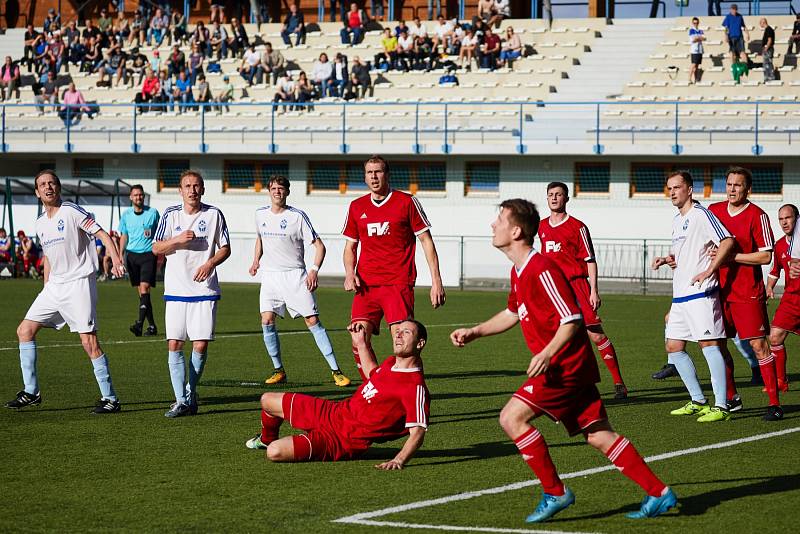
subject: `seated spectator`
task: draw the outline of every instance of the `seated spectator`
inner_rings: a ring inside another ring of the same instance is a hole
[[[298,79],[295,84],[294,89],[293,102],[297,104],[304,104],[313,100],[314,88],[304,71],[301,71],[298,76]],[[312,106],[295,106],[295,109],[303,110],[306,109],[312,109]]]
[[[153,50],[153,58],[151,62],[150,62],[152,70],[157,74],[163,70],[164,70],[161,60],[160,56],[160,52],[157,50]]]
[[[350,10],[343,21],[344,25],[340,32],[341,40],[342,44],[348,45],[350,44],[355,45],[360,44],[363,39],[365,31],[365,24],[369,21],[364,11],[358,8],[357,3],[351,3]]]
[[[33,69],[35,55],[34,48],[40,36],[39,32],[35,30],[33,24],[28,24],[27,28],[24,34],[24,46],[22,62],[26,64],[28,73],[31,73]]]
[[[368,92],[371,97],[373,94],[373,88],[369,68],[358,56],[354,57],[350,80],[346,93],[355,94],[354,98],[364,98]]]
[[[465,60],[466,62],[466,70],[470,72],[473,59],[475,59],[478,45],[478,39],[471,27],[466,33],[462,40],[459,55],[459,64],[463,69]]]
[[[50,71],[47,75],[47,79],[41,86],[40,92],[35,96],[35,100],[40,113],[53,109],[53,105],[58,103],[58,86],[56,76],[54,72]],[[45,104],[51,104],[46,107]]]
[[[131,32],[128,38],[128,47],[133,46],[134,39],[137,46],[142,46],[145,41],[145,35],[146,23],[141,13],[137,11],[130,25]]]
[[[442,51],[446,50],[453,36],[453,30],[454,28],[451,22],[446,20],[444,16],[440,15],[438,17],[438,23],[435,27],[432,42],[434,51],[438,50],[438,48],[441,44]]]
[[[327,54],[323,52],[320,56],[318,60],[314,62],[312,69],[311,78],[313,86],[316,88],[320,98],[327,97],[330,91],[333,72],[333,65],[329,60]]]
[[[173,46],[173,50],[167,61],[167,70],[170,77],[174,77],[179,73],[185,71],[186,67],[186,59],[184,53],[180,49],[180,48],[177,44]]]
[[[465,27],[460,22],[456,21],[453,30],[452,35],[449,42],[449,46],[443,52],[449,56],[458,56],[463,39],[466,35]]]
[[[0,100],[6,100],[6,91],[10,100],[12,93],[15,93],[18,100],[21,96],[20,91],[20,70],[18,65],[13,62],[11,56],[6,56],[5,61],[2,67],[0,67]]]
[[[118,11],[117,19],[115,22],[115,36],[120,42],[124,42],[125,40],[130,38],[131,31],[131,27],[130,22],[125,15],[124,11]]]
[[[331,79],[331,89],[330,87],[331,96],[343,97],[345,87],[349,81],[347,58],[344,54],[337,53],[334,60],[333,75]]]
[[[106,9],[102,8],[100,11],[100,14],[97,21],[97,25],[101,32],[106,33],[111,29],[113,22]]]
[[[198,21],[195,27],[195,29],[190,40],[190,44],[196,44],[209,56],[211,55],[210,42],[210,33],[208,28],[206,28],[202,21]]]
[[[85,39],[79,36],[78,40],[71,44],[66,51],[66,60],[64,63],[66,72],[69,73],[69,68],[70,64],[77,66],[80,71],[84,63],[88,50]]]
[[[503,20],[511,18],[511,13],[510,0],[494,0],[494,14],[488,22],[488,25],[495,28],[499,28]],[[550,19],[550,25],[552,25],[552,19]]]
[[[57,75],[66,59],[66,47],[65,47],[59,29],[51,34],[51,37],[48,41],[45,54],[42,60],[48,70],[54,70]]]
[[[438,81],[438,85],[446,85],[452,84],[456,86],[460,85],[459,84],[459,80],[455,74],[455,67],[451,68],[448,68],[445,74],[441,76]]]
[[[219,0],[211,0],[210,11],[210,22],[225,23],[224,4]]]
[[[260,62],[257,73],[257,83],[261,84],[266,73],[268,84],[271,76],[272,81],[272,85],[276,84],[279,77],[285,68],[283,55],[277,50],[273,50],[271,43],[267,41],[265,48],[260,57]]]
[[[409,31],[410,33],[410,29],[404,20],[400,20],[397,25],[394,29],[394,33],[395,37],[399,38],[404,29],[408,35]]]
[[[493,71],[497,68],[498,59],[501,48],[501,42],[500,37],[493,33],[490,27],[487,27],[485,31],[484,40],[483,44],[479,48],[478,56],[481,68],[487,68]]]
[[[112,46],[107,53],[106,59],[100,67],[100,77],[97,85],[104,83],[106,75],[108,78],[108,86],[111,86],[112,76],[116,74],[114,85],[116,88],[124,78],[126,67],[127,55],[122,49],[121,45],[118,43]]]
[[[223,75],[223,87],[215,98],[214,101],[219,104],[217,108],[221,114],[223,111],[223,104],[233,101],[234,97],[234,87],[228,75]],[[230,110],[230,105],[225,105],[225,110],[229,112]]]
[[[174,43],[172,42],[183,44],[187,39],[188,34],[187,31],[187,22],[186,18],[182,12],[176,9],[173,9],[170,19],[170,24],[171,32],[169,41],[170,45]]]
[[[430,37],[416,36],[414,46],[415,54],[415,62],[413,68],[416,70],[428,70],[432,69],[435,62],[435,50]]]
[[[143,113],[151,110],[151,106],[139,106],[142,104],[157,101],[161,91],[160,82],[151,69],[147,69],[147,73],[143,82],[141,91],[136,94],[135,98],[135,102],[137,105],[137,113]]]
[[[158,76],[159,80],[160,92],[157,102],[163,104],[157,108],[166,111],[168,107],[170,112],[174,111],[175,91],[175,85],[171,76],[170,77],[166,70],[160,70]]]
[[[102,48],[99,41],[99,38],[90,37],[88,38],[87,51],[84,57],[84,62],[81,68],[81,71],[90,72],[94,73],[103,61],[103,57]]]
[[[789,38],[789,44],[787,52],[787,55],[792,54],[794,48],[794,55],[800,55],[800,13],[798,13],[794,22],[792,32]]]
[[[247,81],[249,86],[252,86],[257,75],[259,66],[261,62],[261,58],[259,53],[255,51],[255,45],[250,45],[244,53],[241,64],[238,70],[243,79]]]
[[[195,84],[199,74],[204,74],[203,66],[204,56],[197,44],[194,44],[188,60],[189,77],[192,84]]]
[[[87,19],[85,28],[82,33],[82,37],[87,38],[87,39],[92,38],[96,40],[101,39],[103,36],[102,32],[96,27],[91,19]]]
[[[392,33],[389,27],[384,29],[383,37],[381,43],[383,50],[374,56],[374,62],[375,68],[382,70],[389,70],[393,68],[397,68],[398,52],[397,54],[398,40]]]
[[[1,264],[8,264],[12,262],[11,251],[12,241],[9,237],[7,233],[5,228],[0,227],[0,270],[6,266]]]
[[[511,68],[515,60],[520,58],[522,54],[522,44],[519,35],[514,32],[513,27],[509,26],[506,30],[506,39],[502,42],[500,56],[501,65]]]
[[[396,50],[397,58],[397,68],[408,72],[415,59],[415,38],[408,34],[408,30],[402,29],[400,35],[397,40],[397,46]]]
[[[236,18],[231,18],[231,29],[228,38],[228,47],[231,51],[234,57],[242,57],[244,51],[250,47],[250,45],[245,28]]]
[[[421,19],[416,15],[413,20],[413,24],[409,31],[409,35],[414,38],[419,37],[427,37],[427,29],[425,25],[421,23]]]
[[[284,43],[291,48],[291,43],[290,38],[292,34],[296,34],[295,41],[295,45],[305,44],[306,33],[303,14],[298,9],[296,3],[292,3],[289,7],[289,12],[284,20],[281,30],[281,36]]]
[[[22,272],[33,278],[38,279],[41,272],[42,262],[40,258],[40,253],[38,245],[22,230],[17,231],[17,240],[16,255],[17,259],[22,265]]]
[[[228,34],[224,27],[217,22],[213,22],[211,27],[209,40],[206,43],[205,54],[210,58],[216,50],[218,61],[228,56]]]
[[[50,34],[61,29],[61,22],[60,15],[57,14],[54,8],[50,8],[45,19],[43,23],[43,30],[45,34]]]
[[[285,71],[276,85],[276,92],[273,99],[273,103],[288,102],[294,102],[295,90],[295,83],[292,79],[289,71]],[[287,110],[285,106],[281,106],[277,108],[278,113],[282,113]]]
[[[495,4],[495,0],[479,0],[477,14],[480,19],[485,23],[489,25],[493,18],[497,13]]]
[[[194,102],[191,82],[187,76],[186,71],[180,71],[178,78],[175,82],[173,92],[174,100],[179,101],[179,112],[183,112],[184,107]]]
[[[205,104],[209,103],[213,100],[213,96],[211,92],[209,83],[206,81],[205,74],[198,74],[196,88],[197,93],[195,101],[201,104]],[[206,106],[200,106],[200,111],[206,112]]]
[[[89,119],[93,119],[96,112],[96,106],[91,106],[87,104],[81,92],[76,89],[74,82],[70,82],[68,87],[62,97],[62,107],[59,112],[59,116],[64,122],[65,126],[71,126],[80,122],[83,113],[84,111]]]
[[[81,37],[81,33],[77,28],[77,24],[75,20],[71,20],[66,29],[62,33],[65,43],[68,48],[72,46],[79,41]]]
[[[150,64],[149,60],[145,55],[141,53],[138,47],[136,47],[131,49],[130,54],[128,58],[130,62],[130,66],[127,73],[130,79],[131,86],[135,85],[139,85],[142,83],[147,71],[152,70]],[[134,83],[133,77],[139,77]]]
[[[154,15],[149,24],[147,35],[147,43],[149,47],[154,40],[157,49],[167,35],[169,27],[169,17],[159,8],[157,8]]]

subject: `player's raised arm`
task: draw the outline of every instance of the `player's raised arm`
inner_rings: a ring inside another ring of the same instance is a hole
[[[471,328],[460,328],[453,331],[450,335],[451,342],[458,347],[462,347],[466,344],[478,338],[499,334],[508,330],[516,325],[519,321],[518,315],[507,309],[498,313],[490,319]]]
[[[423,427],[417,426],[409,428],[409,434],[402,448],[393,459],[374,466],[378,469],[387,470],[401,470],[423,444],[426,431]]]
[[[353,322],[347,328],[351,334],[352,342],[352,346],[358,350],[361,369],[365,377],[369,378],[371,373],[378,365],[375,356],[371,351],[367,339],[367,331],[361,323]]]
[[[439,269],[439,265],[438,254],[432,237],[429,231],[425,231],[417,236],[423,248],[430,272],[432,285],[430,293],[431,303],[435,309],[445,304],[446,296]]]

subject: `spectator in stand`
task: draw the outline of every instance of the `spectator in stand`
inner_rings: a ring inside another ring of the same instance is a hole
[[[489,25],[496,13],[495,2],[494,0],[479,0],[477,9],[478,17],[485,23]]]
[[[340,10],[340,20],[345,23],[346,20],[346,0],[339,0]],[[335,18],[336,10],[337,0],[330,0],[330,22],[335,22]]]
[[[349,91],[356,93],[356,98],[364,98],[368,92],[370,97],[373,95],[373,88],[369,68],[358,56],[354,56]]]
[[[331,96],[342,97],[344,96],[344,90],[349,80],[347,58],[344,54],[337,53],[334,60],[333,71],[333,75],[331,81]]]
[[[66,51],[66,59],[64,63],[65,71],[69,73],[70,64],[77,66],[80,71],[85,60],[88,51],[85,38],[79,37],[77,41],[71,44]]]
[[[6,91],[10,100],[12,96],[12,92],[16,94],[16,98],[20,100],[20,70],[18,65],[13,62],[11,56],[6,56],[5,61],[2,67],[0,67],[0,100],[6,100]]]
[[[41,264],[39,248],[33,240],[27,236],[23,230],[17,231],[16,250],[17,260],[22,262],[23,268],[22,272],[33,278],[38,278],[40,274],[40,268]]]
[[[108,14],[107,10],[104,8],[100,10],[100,14],[98,18],[97,25],[101,32],[106,33],[111,29],[113,22],[112,18]]]
[[[399,39],[403,30],[405,30],[407,34],[411,31],[409,27],[404,20],[400,20],[397,26],[395,26],[394,31],[394,35]]]
[[[747,53],[745,47],[745,43],[750,40],[750,35],[742,15],[738,13],[738,8],[737,4],[731,4],[729,14],[725,16],[722,25],[725,29],[729,46],[731,63],[737,62],[737,58],[742,62],[747,63]]]
[[[391,28],[385,27],[381,42],[383,51],[375,55],[374,60],[375,69],[390,70],[397,67],[397,61],[398,55],[397,51],[398,47],[398,39],[392,33]]]
[[[80,70],[93,73],[100,65],[103,61],[103,55],[101,46],[98,38],[89,37],[88,40],[87,51],[84,57],[84,63]]]
[[[177,44],[173,46],[173,50],[167,61],[167,68],[169,76],[173,77],[186,70],[186,59],[184,53],[180,49],[180,48]]]
[[[365,24],[369,21],[364,11],[359,9],[357,3],[351,3],[350,10],[343,19],[344,26],[340,32],[341,40],[342,44],[349,45],[355,45],[360,44],[363,39],[365,31]]]
[[[145,55],[141,53],[138,47],[135,47],[131,49],[128,59],[130,60],[130,66],[127,73],[129,77],[131,86],[142,84],[148,70],[153,70],[148,59]],[[138,78],[134,83],[134,77],[138,77]]]
[[[154,40],[157,49],[168,34],[170,21],[168,16],[159,8],[157,8],[153,17],[150,22],[147,34],[147,43],[149,47]]]
[[[27,28],[24,34],[24,46],[22,62],[26,64],[28,73],[32,73],[35,55],[34,47],[40,35],[34,28],[33,24],[28,24]]]
[[[494,28],[499,28],[503,20],[510,18],[511,14],[510,7],[510,0],[494,0],[494,14],[488,22],[488,26],[494,26]]]
[[[410,36],[406,29],[402,29],[400,35],[397,40],[397,58],[398,68],[408,72],[414,61],[415,56],[414,45],[414,37]]]
[[[314,88],[304,71],[301,71],[298,76],[298,80],[295,82],[293,101],[297,104],[304,104],[313,100]],[[311,106],[295,106],[295,109],[301,110],[311,109]]]
[[[86,23],[86,27],[84,29],[82,33],[82,37],[87,38],[87,39],[92,38],[96,40],[103,38],[102,32],[96,27],[91,19],[87,19]]]
[[[289,12],[284,20],[281,30],[281,36],[284,43],[291,48],[291,43],[290,38],[292,34],[296,34],[295,41],[295,45],[299,45],[305,43],[306,33],[303,13],[298,8],[295,2],[289,6]]]
[[[43,23],[43,30],[45,34],[50,34],[61,29],[61,24],[60,15],[57,14],[54,8],[50,8],[45,19]]]
[[[480,46],[479,51],[479,57],[481,68],[487,68],[493,71],[497,68],[498,59],[501,48],[501,41],[499,37],[492,32],[491,28],[487,26],[485,32],[483,45]]]
[[[453,32],[450,41],[450,43],[446,50],[442,51],[449,56],[458,56],[460,51],[461,43],[466,35],[465,26],[469,26],[467,24],[461,25],[463,24],[456,20],[453,28]]]
[[[207,29],[202,21],[198,21],[196,25],[190,41],[192,45],[196,44],[210,57],[211,54],[210,43],[211,36],[208,28]],[[227,41],[226,43],[226,49],[227,47]]]
[[[50,71],[47,75],[47,80],[41,85],[41,89],[39,94],[35,96],[35,100],[40,113],[53,109],[53,105],[58,103],[58,86],[56,76],[54,72]],[[46,108],[44,104],[50,104]]]
[[[40,34],[36,39],[34,43],[34,69],[36,74],[38,74],[40,79],[45,76],[48,69],[48,51],[47,40],[43,34]]]
[[[699,26],[699,19],[695,16],[692,20],[692,26],[689,30],[690,51],[691,63],[689,78],[689,83],[693,84],[697,82],[698,73],[701,64],[704,51],[704,47],[703,43],[706,39],[704,32]]]
[[[273,99],[273,103],[288,102],[294,102],[295,87],[295,83],[292,79],[290,73],[285,70],[283,74],[276,84],[276,92]],[[276,108],[278,113],[282,113],[286,110],[286,106],[280,106]]]
[[[115,43],[109,50],[106,58],[104,62],[99,68],[100,73],[99,84],[104,82],[107,75],[108,77],[108,85],[110,88],[112,81],[112,76],[116,74],[114,81],[114,86],[117,87],[124,78],[126,66],[127,56],[119,43]]]
[[[789,38],[788,45],[787,55],[792,54],[794,49],[796,55],[800,54],[800,13],[798,13],[794,22],[792,32]]]
[[[12,259],[11,255],[11,251],[12,241],[9,237],[7,233],[5,228],[0,227],[0,264],[10,264]],[[0,266],[1,271],[5,266]]]
[[[429,70],[433,67],[435,52],[430,37],[424,36],[417,36],[415,39],[415,59],[414,70]]]
[[[67,47],[71,47],[80,40],[81,36],[80,32],[77,28],[77,24],[75,20],[69,22],[67,27],[62,33]]]
[[[81,119],[83,111],[89,119],[93,119],[97,110],[87,104],[81,92],[76,89],[74,82],[70,82],[67,89],[62,96],[62,107],[59,112],[59,116],[64,122],[65,126],[69,126],[77,124]]]
[[[197,90],[196,102],[202,104],[207,104],[213,101],[213,96],[211,92],[209,83],[206,80],[205,75],[201,73],[198,75],[197,82],[196,90]],[[202,112],[207,111],[206,106],[200,106]]]
[[[478,44],[478,40],[472,28],[469,28],[461,43],[461,47],[459,53],[459,64],[461,68],[464,68],[464,63],[466,60],[466,70],[470,72],[473,59],[475,59],[475,55]]]
[[[216,50],[218,60],[225,58],[227,58],[228,46],[228,37],[227,32],[224,27],[217,22],[213,22],[211,27],[209,40],[206,42],[205,53],[210,58],[213,54]]]
[[[164,69],[161,61],[160,54],[159,50],[153,50],[153,57],[151,62],[150,62],[152,70],[158,75]]]
[[[173,9],[170,19],[170,23],[171,33],[169,42],[171,46],[172,42],[183,44],[187,39],[188,34],[187,31],[187,22],[186,18],[182,12],[176,9]]]
[[[137,105],[137,111],[139,114],[152,110],[151,106],[142,106],[139,104],[143,104],[157,101],[161,93],[160,81],[153,71],[151,69],[147,69],[144,81],[143,80],[141,91],[136,94],[135,98],[135,102]]]
[[[145,41],[145,32],[146,22],[143,18],[140,12],[137,11],[135,14],[130,26],[131,32],[128,39],[128,47],[132,46],[135,39],[137,46],[142,46]]]
[[[160,94],[157,102],[164,105],[158,107],[163,111],[167,111],[167,106],[170,112],[174,111],[175,89],[175,85],[171,76],[164,70],[159,71],[155,70],[160,74],[158,74],[160,90]]]
[[[225,22],[224,5],[220,0],[212,0],[210,7],[210,22],[217,22],[221,24]]]
[[[260,62],[257,73],[257,83],[261,84],[264,79],[264,75],[267,75],[266,83],[270,84],[269,80],[271,76],[271,84],[275,85],[278,79],[285,67],[284,65],[285,61],[281,52],[273,49],[271,43],[267,41],[265,48],[260,57]]]
[[[313,65],[311,75],[312,84],[315,87],[320,98],[323,98],[329,95],[331,89],[331,85],[333,74],[333,65],[329,60],[327,54],[323,52],[320,55],[318,60]]]
[[[252,86],[256,78],[261,60],[260,54],[255,51],[255,45],[250,45],[244,53],[241,64],[238,70],[240,74],[247,82],[249,86]]]
[[[384,20],[384,11],[383,0],[371,0],[371,14],[373,19],[377,21],[378,20]]]
[[[214,99],[218,104],[217,108],[220,114],[223,112],[223,104],[226,111],[230,112],[230,106],[226,104],[234,100],[234,87],[228,75],[223,75],[223,87]]]
[[[48,70],[54,70],[58,74],[63,64],[66,60],[66,49],[63,42],[60,31],[53,32],[48,42],[45,54],[43,60]]]
[[[194,44],[188,60],[189,77],[193,86],[195,84],[199,74],[204,74],[203,66],[204,56],[197,44]]]
[[[434,17],[437,17],[441,15],[441,0],[435,0],[436,7],[434,12],[433,3],[434,5],[434,0],[428,0],[427,5],[428,20],[434,20]]]
[[[521,57],[522,53],[522,44],[519,35],[515,33],[513,27],[509,26],[506,30],[506,38],[502,43],[500,55],[500,58],[502,65],[511,68],[513,67],[513,62]]]
[[[775,76],[773,60],[775,39],[775,31],[768,23],[766,18],[761,18],[759,24],[763,31],[762,41],[763,72],[764,82],[772,81],[775,80]]]
[[[173,93],[175,101],[179,101],[179,112],[182,113],[185,107],[193,102],[192,83],[188,78],[185,70],[181,70],[174,85]]]
[[[246,31],[243,25],[235,18],[231,18],[231,30],[228,39],[228,47],[236,58],[241,57],[243,53],[250,45]]]
[[[409,31],[409,35],[414,38],[421,37],[427,37],[427,29],[425,25],[421,23],[420,17],[415,16],[413,20],[413,24]]]
[[[438,49],[441,44],[442,52],[446,52],[445,51],[453,37],[453,30],[454,28],[451,22],[447,20],[441,15],[439,15],[437,24],[434,29],[434,33],[432,42],[433,44],[433,50],[438,53]]]
[[[711,17],[712,16],[721,16],[721,0],[707,0],[708,8],[707,15]]]
[[[125,40],[129,40],[131,32],[131,25],[129,20],[125,15],[124,11],[118,11],[117,18],[114,25],[115,27],[115,36],[120,42],[124,42]]]

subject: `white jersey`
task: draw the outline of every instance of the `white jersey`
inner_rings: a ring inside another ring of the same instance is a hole
[[[62,283],[69,282],[94,275],[99,265],[94,236],[101,228],[90,214],[78,205],[65,200],[52,217],[48,217],[46,211],[38,218],[35,228],[42,249],[49,262],[49,282]]]
[[[709,267],[711,260],[708,254],[710,250],[720,245],[721,240],[732,236],[714,214],[698,203],[694,203],[685,215],[677,214],[673,220],[671,253],[674,255],[677,266],[673,273],[673,299],[679,298],[688,300],[716,292],[719,287],[718,277],[716,273],[705,280],[701,286],[691,284],[691,280]]]
[[[260,268],[264,273],[286,271],[298,269],[305,270],[305,245],[309,245],[319,238],[312,225],[306,213],[289,205],[281,213],[275,213],[268,207],[259,208],[256,212],[255,217],[256,227],[261,240],[263,253],[260,262]]]
[[[170,206],[162,215],[155,237],[156,242],[168,240],[187,230],[194,231],[195,237],[187,248],[178,250],[167,256],[164,284],[164,299],[188,302],[220,299],[220,289],[215,269],[204,282],[197,282],[193,279],[198,268],[212,258],[219,248],[229,245],[229,235],[224,216],[220,210],[210,205],[201,204],[199,212],[194,214],[185,213],[182,205]]]

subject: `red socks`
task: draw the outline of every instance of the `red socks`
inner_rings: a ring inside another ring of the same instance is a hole
[[[726,400],[732,400],[738,393],[735,382],[734,373],[734,362],[732,357],[726,346],[724,344],[720,349],[725,363],[726,375]]]
[[[609,339],[606,337],[597,344],[597,348],[601,355],[605,364],[612,376],[614,384],[622,384],[624,383],[620,372],[617,357],[613,345]]]
[[[261,412],[262,429],[261,434],[261,442],[267,445],[279,438],[279,430],[283,420],[282,418],[271,416],[264,409]]]
[[[624,437],[620,436],[609,449],[606,454],[610,461],[627,477],[644,489],[647,494],[654,497],[660,497],[666,486],[652,471],[645,462],[633,445]]]
[[[775,359],[772,353],[766,358],[758,361],[765,388],[769,398],[769,402],[770,406],[780,406],[777,385],[777,377]]]
[[[551,495],[560,496],[564,495],[565,491],[563,483],[560,479],[550,456],[547,445],[539,432],[536,428],[531,427],[530,429],[514,440],[524,460],[533,471],[542,484],[544,492]]]
[[[774,357],[777,378],[779,382],[785,383],[787,382],[786,371],[786,365],[787,357],[785,348],[783,344],[779,345],[773,345],[770,347],[772,356]]]

